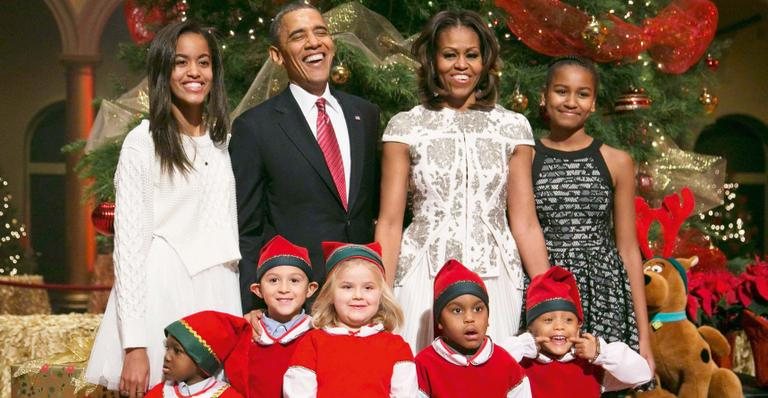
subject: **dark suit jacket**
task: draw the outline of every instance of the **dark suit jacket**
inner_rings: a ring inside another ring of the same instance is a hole
[[[327,240],[361,243],[373,241],[374,219],[377,215],[380,169],[378,151],[379,107],[358,97],[334,90],[330,91],[341,105],[349,133],[351,157],[351,165],[348,200],[349,211],[344,209],[319,145],[290,90],[286,90],[240,115],[234,122],[229,147],[236,184],[241,253],[240,276],[243,310],[247,312],[253,305],[253,295],[249,290],[249,285],[255,282],[256,265],[261,247],[276,234],[281,234],[289,240],[309,250],[314,272],[314,280],[321,283],[326,275],[320,242]]]

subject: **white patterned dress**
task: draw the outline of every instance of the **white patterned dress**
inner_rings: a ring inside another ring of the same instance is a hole
[[[488,290],[490,313],[488,334],[494,339],[516,334],[518,328],[523,289],[523,272],[517,248],[506,218],[508,164],[516,145],[534,145],[530,124],[523,116],[498,106],[489,111],[470,110],[458,111],[447,108],[436,111],[417,106],[409,111],[397,114],[390,121],[383,136],[383,141],[408,144],[410,156],[409,203],[414,217],[403,234],[395,279],[395,294],[405,313],[405,324],[400,332],[416,353],[429,344],[433,338],[432,304],[434,276],[448,259],[454,258],[481,276]]]

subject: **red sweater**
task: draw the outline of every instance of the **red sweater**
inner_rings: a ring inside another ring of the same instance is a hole
[[[268,334],[266,326],[262,323],[262,334],[257,342],[250,344],[249,373],[250,397],[259,398],[282,398],[283,377],[289,365],[290,360],[299,343],[311,328],[311,317],[307,316],[278,339]]]
[[[601,383],[604,371],[601,366],[591,364],[587,361],[579,358],[566,362],[553,361],[548,363],[544,363],[528,358],[523,358],[519,364],[524,368],[530,381],[532,396],[538,398],[558,398],[562,397],[577,398],[599,398],[601,394]],[[561,382],[553,382],[554,379]]]
[[[355,396],[370,398],[389,398],[394,364],[404,361],[413,361],[413,356],[409,346],[400,336],[384,331],[365,337],[350,335],[331,334],[324,330],[313,330],[308,332],[298,345],[289,365],[310,369],[317,377],[317,398]]]
[[[243,398],[243,396],[225,382],[217,381],[208,388],[193,395],[196,398]],[[145,398],[171,398],[184,397],[186,396],[178,394],[175,390],[176,384],[167,382],[165,383],[159,383],[156,385],[146,393]]]
[[[438,338],[432,344],[421,351],[415,358],[420,391],[429,397],[438,398],[461,398],[472,397],[505,398],[511,390],[522,387],[525,376],[523,369],[508,353],[487,339],[483,345],[473,357],[463,357],[455,352]]]

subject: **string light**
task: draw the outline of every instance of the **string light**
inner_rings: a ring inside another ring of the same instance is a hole
[[[725,242],[731,240],[737,240],[743,243],[747,241],[747,235],[744,220],[733,212],[736,210],[736,200],[737,196],[736,191],[739,187],[739,183],[724,183],[724,205],[706,212],[698,215],[700,220],[704,223],[706,230],[705,232],[714,239]]]
[[[22,250],[21,239],[27,236],[26,230],[23,224],[17,219],[11,216],[10,212],[4,211],[0,211],[0,217],[10,217],[10,219],[0,219],[0,259],[0,275],[15,275],[19,273],[19,267],[23,265]],[[2,208],[9,209],[9,204],[13,197],[11,194],[3,189],[0,193],[3,204]],[[0,185],[4,188],[8,186],[8,182],[0,176]]]

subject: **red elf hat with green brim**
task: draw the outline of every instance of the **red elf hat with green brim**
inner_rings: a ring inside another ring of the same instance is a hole
[[[296,245],[280,235],[276,235],[262,248],[257,265],[256,281],[259,282],[265,273],[270,269],[279,266],[293,266],[298,268],[304,272],[311,281],[312,277],[312,268],[307,249]]]
[[[558,266],[553,266],[545,273],[534,277],[531,282],[526,293],[526,321],[528,326],[538,317],[546,312],[557,311],[568,311],[576,314],[579,322],[583,322],[583,312],[579,293],[577,285],[572,273]]]
[[[434,292],[433,313],[435,329],[435,335],[439,335],[437,327],[439,316],[443,308],[452,300],[464,294],[470,294],[480,298],[488,307],[489,301],[486,286],[480,277],[474,272],[470,270],[458,261],[454,259],[449,259],[443,266],[435,276],[434,285]]]
[[[203,311],[188,316],[172,323],[165,328],[165,334],[173,336],[183,347],[186,353],[207,375],[212,376],[222,367],[232,387],[243,395],[247,396],[248,380],[248,358],[249,346],[252,333],[251,327],[244,318],[216,311]]]
[[[369,262],[377,266],[380,271],[385,274],[382,258],[381,246],[377,241],[366,245],[360,244],[355,244],[339,242],[332,242],[322,242],[322,246],[326,263],[326,273],[329,274],[338,263],[352,259],[361,259]]]

